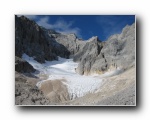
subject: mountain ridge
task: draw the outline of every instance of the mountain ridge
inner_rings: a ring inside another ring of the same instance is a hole
[[[87,75],[93,73],[103,73],[109,70],[110,69],[116,69],[119,67],[122,69],[126,69],[129,68],[125,66],[133,66],[129,64],[134,64],[135,58],[135,52],[133,52],[135,47],[135,36],[134,32],[135,28],[135,23],[130,26],[125,26],[120,34],[110,36],[107,41],[100,41],[98,37],[94,36],[87,40],[86,41],[78,39],[76,35],[74,34],[69,34],[65,35],[57,32],[54,30],[47,29],[39,26],[33,21],[23,16],[19,17],[16,16],[16,26],[16,36],[15,40],[16,50],[15,49],[16,56],[21,57],[21,54],[25,53],[29,55],[30,56],[34,56],[36,61],[43,63],[47,60],[49,61],[58,59],[57,56],[63,57],[66,58],[70,58],[72,57],[75,62],[79,62],[79,65],[76,70],[78,74],[83,74]],[[126,59],[122,60],[124,56],[129,56],[130,61],[129,63]]]

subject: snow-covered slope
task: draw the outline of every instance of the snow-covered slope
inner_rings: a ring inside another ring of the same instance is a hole
[[[78,65],[79,64],[72,61],[74,60],[70,59],[60,58],[60,56],[58,61],[47,61],[43,64],[39,63],[33,59],[35,58],[27,56],[29,55],[23,54],[22,58],[24,59],[30,64],[37,70],[40,72],[37,74],[44,74],[48,75],[48,79],[43,80],[37,83],[37,86],[40,87],[41,83],[45,81],[46,80],[59,80],[64,79],[67,81],[63,82],[66,86],[67,86],[70,97],[70,99],[74,99],[77,97],[81,97],[88,93],[90,93],[94,92],[101,86],[102,80],[100,77],[101,76],[88,76],[80,75],[75,72],[75,67],[76,69]],[[36,72],[35,75],[37,75]]]

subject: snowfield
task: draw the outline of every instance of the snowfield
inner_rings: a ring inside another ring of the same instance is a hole
[[[78,63],[73,62],[73,59],[67,59],[59,57],[58,61],[45,61],[44,65],[34,60],[34,57],[30,57],[26,54],[23,54],[22,58],[25,60],[30,64],[37,70],[40,72],[37,74],[44,74],[48,75],[48,79],[43,80],[37,83],[37,86],[40,87],[41,83],[48,80],[59,80],[64,79],[67,81],[63,82],[66,86],[67,86],[69,95],[71,100],[77,98],[77,97],[81,97],[87,94],[88,93],[92,93],[96,92],[97,89],[100,88],[100,87],[102,83],[102,77],[111,75],[115,73],[116,72],[113,72],[107,73],[101,76],[99,75],[86,76],[77,74],[75,71],[75,67],[76,69],[78,65]],[[36,73],[33,74],[37,75]]]

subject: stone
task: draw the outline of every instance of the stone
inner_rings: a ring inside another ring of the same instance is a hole
[[[15,71],[22,73],[31,73],[36,71],[28,62],[16,56],[15,57]]]

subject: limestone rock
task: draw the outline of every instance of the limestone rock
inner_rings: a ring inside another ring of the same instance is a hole
[[[125,69],[127,69],[135,65],[135,24],[134,24],[130,26],[126,26],[123,30],[121,34],[111,36],[106,42],[106,43],[102,50],[102,53],[104,53],[106,61],[107,61],[108,67],[114,66],[112,67],[116,68],[119,67]]]
[[[77,72],[80,74],[84,74],[97,73],[101,74],[111,69],[119,69],[117,68],[123,69],[127,69],[134,66],[135,64],[135,24],[134,24],[130,26],[126,26],[123,30],[121,34],[112,35],[107,41],[101,42],[97,37],[93,37],[87,41],[85,41],[85,45],[83,46],[82,50],[78,51],[74,56],[74,61],[79,62],[79,67],[78,65]]]

